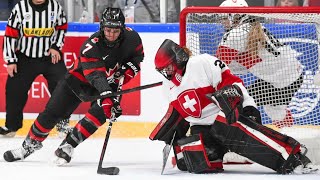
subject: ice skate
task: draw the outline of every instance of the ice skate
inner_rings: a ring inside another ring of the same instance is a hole
[[[299,165],[294,168],[293,173],[294,174],[308,174],[313,173],[318,171],[318,168],[314,165],[313,165],[308,157],[303,154],[299,153],[297,155],[298,160],[297,158],[297,160]]]
[[[306,155],[307,149],[305,146],[301,145],[301,147],[305,149],[304,153],[299,152],[295,154],[291,154],[284,164],[277,172],[280,174],[308,174],[313,173],[318,171],[318,168],[312,164],[312,163],[308,157]]]
[[[58,166],[62,166],[68,164],[71,160],[74,150],[74,148],[68,143],[64,140],[55,152],[56,160],[55,158],[54,163]]]
[[[6,161],[8,162],[12,162],[25,159],[27,157],[33,153],[33,152],[42,148],[43,146],[41,142],[39,141],[33,140],[28,137],[24,141],[22,145],[22,147],[15,149],[6,151],[3,156]]]

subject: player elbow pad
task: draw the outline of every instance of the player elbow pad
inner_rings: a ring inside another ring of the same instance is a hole
[[[171,142],[174,132],[176,132],[175,138],[178,139],[184,137],[187,132],[189,128],[189,123],[182,118],[178,111],[173,108],[174,107],[170,105],[165,115],[155,128],[151,133],[149,137],[150,140],[158,140],[166,142],[168,145]]]

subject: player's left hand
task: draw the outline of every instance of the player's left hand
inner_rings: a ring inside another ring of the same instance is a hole
[[[51,62],[54,64],[58,63],[61,59],[61,57],[59,51],[58,51],[54,49],[50,48],[49,50],[49,54],[51,57]]]
[[[140,67],[131,62],[127,62],[127,63],[123,65],[115,72],[114,77],[116,79],[116,83],[118,79],[122,76],[124,76],[124,80],[123,83],[125,84],[135,77],[138,73],[140,71]]]

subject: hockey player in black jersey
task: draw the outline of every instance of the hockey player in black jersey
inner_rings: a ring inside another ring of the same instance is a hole
[[[37,117],[21,147],[13,150],[6,151],[4,154],[4,159],[9,162],[21,160],[27,157],[35,151],[42,148],[42,143],[59,120],[69,117],[74,110],[78,107],[81,102],[76,93],[77,92],[87,95],[102,95],[114,92],[118,88],[119,77],[124,77],[124,84],[131,80],[140,70],[140,62],[142,62],[144,57],[143,45],[140,37],[137,32],[125,26],[125,17],[119,8],[106,8],[102,15],[99,31],[95,33],[83,43],[80,52],[80,57],[73,67],[59,83],[46,106],[45,110],[41,113]],[[120,103],[113,98],[106,98],[91,102],[91,107],[82,119],[76,124],[71,133],[69,133],[55,152],[57,159],[56,163],[62,164],[69,163],[73,153],[73,149],[90,136],[114,114],[116,118],[122,114]]]

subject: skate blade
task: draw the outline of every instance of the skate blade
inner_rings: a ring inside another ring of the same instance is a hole
[[[69,164],[65,159],[57,157],[55,157],[55,160],[54,158],[53,163],[57,166],[67,166]]]
[[[318,172],[319,169],[315,167],[312,166],[306,167],[299,166],[295,169],[294,169],[293,173],[296,174],[312,174]]]

